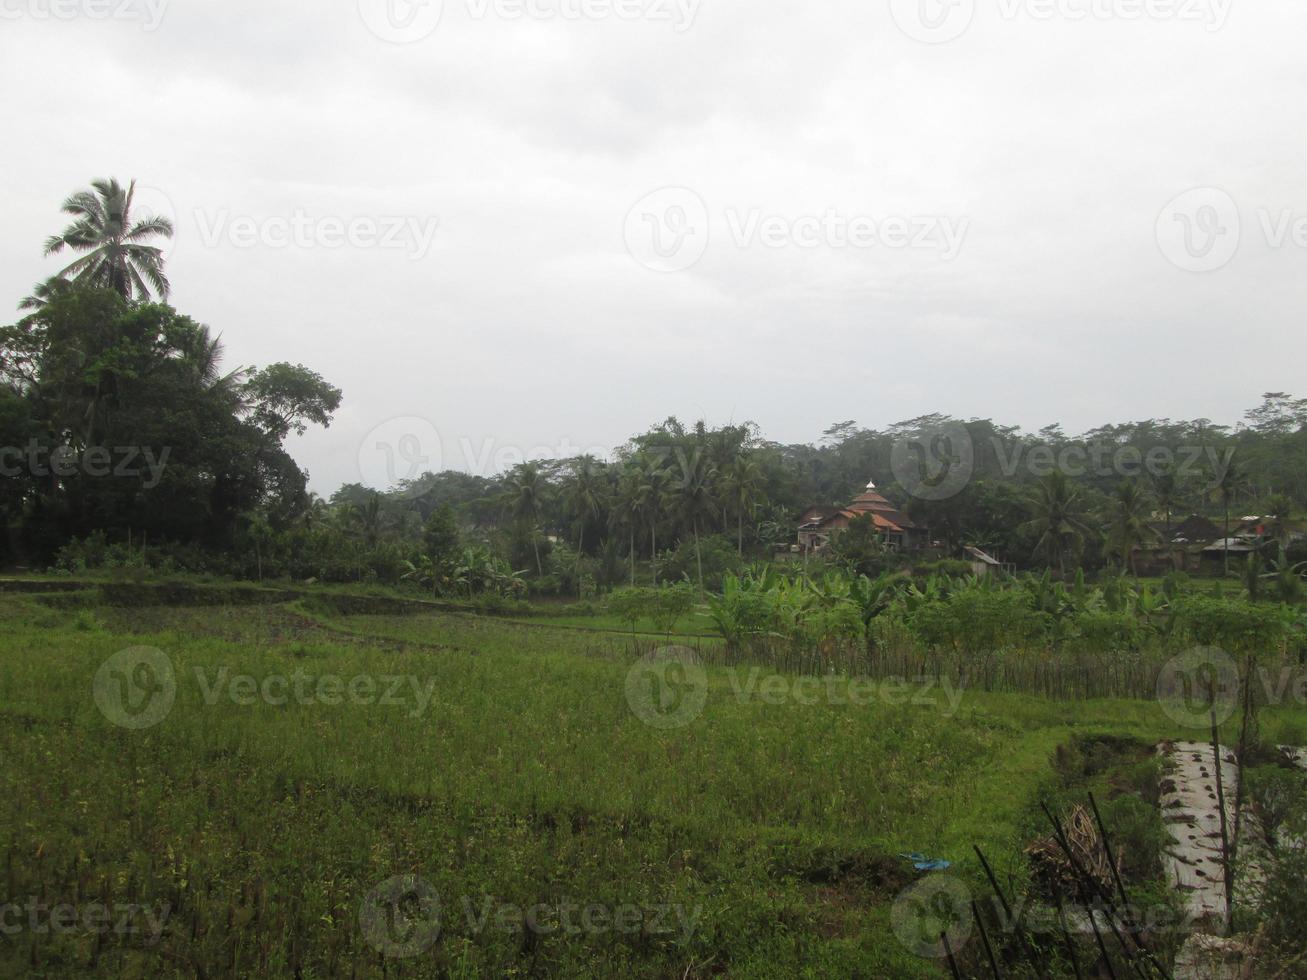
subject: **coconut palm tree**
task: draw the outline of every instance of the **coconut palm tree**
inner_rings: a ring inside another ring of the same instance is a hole
[[[675,509],[682,521],[690,524],[694,538],[699,590],[701,596],[704,590],[700,536],[700,527],[703,520],[715,514],[717,505],[714,492],[714,487],[718,474],[704,453],[696,451],[683,461],[683,472],[680,480],[674,483],[671,493]]]
[[[743,524],[745,512],[753,510],[761,487],[762,475],[758,463],[748,456],[743,454],[736,457],[726,469],[723,479],[723,492],[726,499],[735,507],[737,516],[738,554],[743,558]]]
[[[164,272],[162,250],[148,242],[158,237],[171,238],[174,232],[173,223],[166,217],[149,215],[136,219],[132,212],[135,192],[135,180],[126,189],[113,179],[92,181],[92,189],[75,193],[64,202],[61,210],[75,219],[60,235],[50,237],[45,244],[45,255],[60,254],[66,247],[83,254],[59,273],[57,277],[112,289],[128,300],[149,301],[152,289],[162,300],[167,298],[171,286]]]
[[[539,467],[534,463],[521,463],[508,473],[506,490],[502,499],[514,519],[529,530],[538,574],[543,577],[543,568],[538,545],[538,524],[543,508],[546,484]]]
[[[637,464],[631,463],[624,470],[619,479],[609,515],[609,520],[612,527],[625,527],[629,535],[630,584],[634,589],[636,581],[636,534],[640,527],[643,515],[640,504],[641,473]]]
[[[1065,578],[1067,553],[1079,550],[1085,539],[1093,532],[1085,520],[1080,492],[1061,471],[1056,470],[1047,477],[1039,481],[1029,503],[1032,519],[1021,526],[1022,530],[1038,535],[1036,550],[1045,552],[1051,566],[1057,565],[1061,577]]]
[[[591,523],[598,521],[607,505],[607,483],[602,465],[592,456],[579,457],[573,464],[570,478],[565,490],[566,502],[577,523],[577,546],[576,551],[578,560],[583,553],[584,535]]]
[[[1231,459],[1223,471],[1215,475],[1211,490],[1211,495],[1222,503],[1224,517],[1223,550],[1223,566],[1225,575],[1229,576],[1230,509],[1230,505],[1239,494],[1245,491],[1248,485],[1248,478],[1245,472]]]
[[[1157,532],[1148,523],[1148,500],[1136,480],[1125,480],[1117,487],[1112,496],[1106,512],[1108,544],[1120,556],[1123,567],[1128,564],[1134,577],[1138,577],[1136,554],[1137,549],[1148,540],[1157,538]]]
[[[1268,531],[1283,550],[1290,538],[1293,503],[1292,499],[1283,494],[1274,494],[1266,499],[1261,509],[1268,519]]]
[[[648,526],[650,532],[651,548],[650,552],[653,584],[657,585],[657,528],[669,495],[668,487],[669,479],[667,470],[655,460],[649,459],[637,465],[638,479],[633,491],[635,496],[634,507],[642,523]]]
[[[40,311],[56,298],[71,287],[71,283],[56,276],[36,285],[33,289],[33,293],[21,301],[18,306],[19,310]]]
[[[1171,521],[1173,510],[1182,497],[1182,488],[1178,477],[1173,467],[1168,467],[1155,475],[1152,482],[1153,493],[1158,507],[1163,510],[1165,517],[1165,532],[1167,543],[1171,542]]]

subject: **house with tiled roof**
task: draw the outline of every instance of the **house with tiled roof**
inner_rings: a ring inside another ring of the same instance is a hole
[[[915,523],[905,514],[898,510],[869,483],[865,491],[846,506],[840,507],[817,506],[808,509],[801,517],[798,532],[798,543],[802,551],[819,551],[829,546],[834,535],[847,528],[854,519],[870,517],[878,532],[889,547],[899,550],[915,550],[928,545],[928,531]]]

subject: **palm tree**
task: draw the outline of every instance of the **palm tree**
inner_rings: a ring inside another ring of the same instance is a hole
[[[1061,578],[1066,576],[1066,558],[1068,551],[1078,551],[1085,539],[1092,531],[1084,519],[1080,492],[1060,470],[1056,470],[1037,484],[1034,494],[1029,501],[1032,516],[1031,520],[1022,525],[1022,530],[1039,535],[1036,551],[1043,550],[1048,558],[1050,566],[1057,565]]]
[[[1247,476],[1232,458],[1224,469],[1215,479],[1211,488],[1212,495],[1222,503],[1224,517],[1223,552],[1224,575],[1229,576],[1230,506],[1237,495],[1245,490],[1248,484]]]
[[[565,492],[569,507],[577,522],[577,559],[582,555],[585,533],[591,521],[600,518],[607,503],[605,477],[601,465],[591,456],[582,456],[574,463],[570,482]]]
[[[356,508],[355,514],[365,541],[369,548],[375,548],[379,541],[385,526],[387,516],[382,508],[383,499],[381,493],[373,492],[361,507]]]
[[[1157,538],[1157,532],[1148,523],[1148,501],[1136,480],[1125,480],[1117,487],[1107,509],[1107,536],[1109,544],[1120,555],[1123,568],[1128,562],[1133,576],[1138,577],[1136,558],[1136,550],[1147,540]]]
[[[157,237],[171,238],[174,232],[173,223],[166,217],[150,215],[134,220],[132,212],[135,190],[135,180],[125,189],[114,179],[92,181],[92,190],[76,192],[63,203],[62,211],[76,219],[60,235],[49,238],[44,246],[46,256],[61,253],[65,247],[84,254],[59,273],[57,277],[112,289],[128,300],[149,301],[152,290],[163,300],[169,295],[170,285],[164,272],[162,250],[146,242]]]
[[[635,496],[634,506],[642,522],[649,526],[651,538],[651,556],[653,584],[657,585],[657,525],[668,498],[668,473],[657,461],[650,459],[638,467],[638,482],[633,492]]]
[[[41,311],[51,302],[71,287],[69,282],[56,276],[36,285],[33,289],[33,294],[23,299],[19,304],[19,310]]]
[[[1290,525],[1293,507],[1293,501],[1285,494],[1276,494],[1267,498],[1263,505],[1262,510],[1269,519],[1268,528],[1272,536],[1283,550],[1289,540],[1291,529]]]
[[[330,515],[330,508],[320,495],[313,491],[309,491],[305,500],[304,508],[298,516],[299,523],[307,530],[311,531],[326,526]]]
[[[674,485],[671,491],[675,507],[681,519],[691,525],[694,537],[699,590],[701,596],[704,590],[700,536],[700,524],[702,519],[714,514],[717,506],[713,491],[717,473],[703,452],[697,451],[684,460],[682,479]]]
[[[543,568],[538,545],[538,525],[543,506],[543,499],[545,492],[545,481],[536,463],[521,463],[508,474],[507,487],[503,499],[514,519],[529,529],[538,575],[543,576]]]
[[[748,456],[743,454],[736,457],[725,471],[723,483],[724,496],[736,507],[737,516],[738,554],[743,558],[743,520],[746,511],[752,511],[757,498],[761,482],[761,471],[756,462]]]
[[[1181,498],[1181,485],[1173,467],[1168,467],[1153,478],[1153,493],[1159,508],[1163,509],[1165,516],[1165,531],[1167,543],[1171,542],[1171,517],[1176,504]]]
[[[175,360],[181,364],[199,388],[225,398],[234,410],[243,410],[246,406],[246,400],[241,389],[242,382],[249,376],[251,369],[239,368],[224,374],[221,370],[222,361],[225,355],[225,348],[220,335],[214,336],[207,326],[197,323],[194,328],[180,335],[175,342],[177,353]]]
[[[623,472],[619,480],[613,504],[609,516],[610,524],[614,526],[624,526],[629,534],[630,584],[634,589],[636,581],[636,546],[635,537],[641,523],[642,516],[641,505],[641,473],[637,464],[630,464]]]

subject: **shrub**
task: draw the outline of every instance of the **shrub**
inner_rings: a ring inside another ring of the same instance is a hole
[[[689,582],[683,581],[675,584],[662,584],[653,590],[652,605],[650,616],[658,630],[668,635],[674,631],[676,624],[694,608],[695,592]]]
[[[647,617],[653,604],[651,594],[654,590],[643,588],[623,588],[614,590],[607,597],[605,605],[610,614],[628,625],[633,633],[639,621]]]
[[[1144,637],[1144,629],[1135,617],[1126,613],[1085,611],[1074,616],[1074,626],[1087,646],[1100,650],[1138,650]]]
[[[739,571],[741,564],[734,542],[728,538],[718,535],[701,537],[700,544],[703,571],[704,587],[707,591],[720,592],[726,574]],[[660,575],[669,580],[685,580],[698,584],[698,567],[694,538],[688,537],[680,542],[676,549],[665,556]]]
[[[1287,637],[1286,625],[1278,608],[1255,605],[1245,600],[1194,596],[1187,596],[1173,602],[1174,621],[1179,625],[1190,642],[1201,645],[1218,647],[1232,653],[1248,652],[1259,653],[1278,648]]]

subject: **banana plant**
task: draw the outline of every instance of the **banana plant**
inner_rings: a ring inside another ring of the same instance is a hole
[[[1302,589],[1302,578],[1307,569],[1307,562],[1291,563],[1282,545],[1277,556],[1269,562],[1270,571],[1263,573],[1261,577],[1271,583],[1280,602],[1290,605],[1295,604],[1300,597]]]

